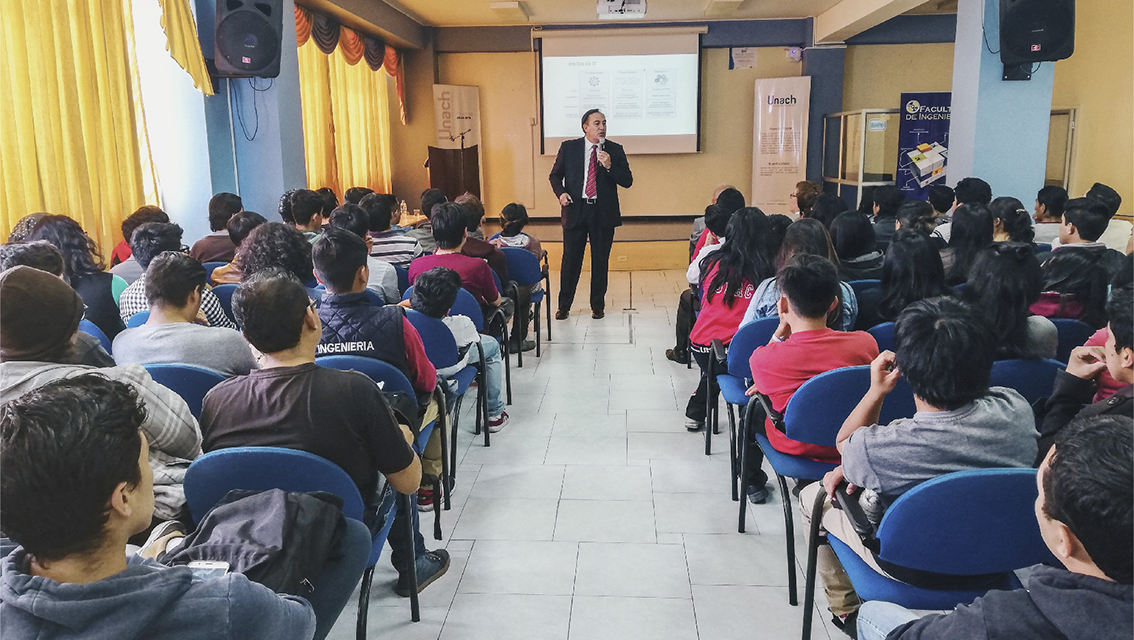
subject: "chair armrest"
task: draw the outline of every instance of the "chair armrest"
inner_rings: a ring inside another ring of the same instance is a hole
[[[786,434],[786,428],[783,422],[783,415],[777,412],[772,407],[771,399],[765,393],[757,393],[756,396],[765,413],[772,421],[774,427],[779,431]]]
[[[727,350],[720,339],[713,339],[710,344],[712,357],[719,363],[723,363],[727,362]]]
[[[485,333],[499,339],[507,339],[507,322],[503,309],[496,307],[484,317],[484,323]]]
[[[844,481],[837,486],[835,492],[835,505],[844,512],[856,533],[865,541],[874,540],[875,530],[861,506],[857,497],[847,493],[848,484]]]

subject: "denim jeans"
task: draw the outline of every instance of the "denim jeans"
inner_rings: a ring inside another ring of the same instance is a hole
[[[412,517],[413,527],[413,536],[412,540],[414,557],[420,559],[427,551],[423,537],[419,529],[418,511],[416,505],[416,494],[410,496],[411,506],[408,515],[405,509],[399,508],[389,533],[387,540],[391,548],[391,563],[400,575],[409,571],[411,558],[410,553],[411,539],[407,531],[406,517]],[[376,533],[382,529],[399,495],[388,484],[382,492],[380,505],[377,510],[377,516],[373,522],[366,522],[372,532]]]
[[[503,397],[504,377],[503,361],[501,355],[500,345],[493,337],[481,335],[481,343],[484,353],[486,386],[488,410],[489,415],[494,417],[502,414],[505,408],[505,402]]]
[[[881,601],[867,601],[859,609],[857,627],[859,640],[884,640],[891,631],[900,626],[919,617],[907,609],[898,605]]]

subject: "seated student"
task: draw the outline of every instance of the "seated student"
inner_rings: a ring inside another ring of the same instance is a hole
[[[323,223],[322,214],[325,203],[323,196],[313,190],[301,189],[294,192],[289,198],[290,212],[295,228],[300,231],[308,242],[313,243],[318,239]]]
[[[1066,370],[1057,371],[1053,390],[1046,403],[1046,412],[1041,431],[1039,456],[1042,460],[1056,435],[1073,419],[1106,414],[1130,416],[1134,407],[1134,319],[1134,288],[1129,284],[1113,292],[1107,307],[1109,321],[1106,328],[1107,338],[1104,346],[1081,346],[1072,351]],[[1091,403],[1102,373],[1107,373],[1122,386],[1106,399]]]
[[[993,238],[994,242],[1011,242],[1026,243],[1035,250],[1034,240],[1035,234],[1034,225],[1028,212],[1020,201],[1013,197],[1002,196],[994,199],[989,206],[989,210],[993,217],[994,229]]]
[[[1114,219],[1122,202],[1121,196],[1112,188],[1104,184],[1095,182],[1087,192],[1084,197],[1094,200],[1103,204],[1107,209],[1109,221],[1105,231],[1099,236],[1098,241],[1111,249],[1122,251],[1126,249],[1134,231],[1130,222]]]
[[[993,243],[994,220],[986,205],[965,204],[960,206],[953,212],[950,235],[947,247],[940,250],[941,261],[945,272],[946,283],[953,286],[966,282],[973,262],[979,252]]]
[[[940,218],[933,234],[936,238],[940,238],[942,242],[948,244],[951,238],[952,222],[952,214],[963,205],[980,205],[987,208],[992,199],[992,193],[990,185],[982,179],[974,177],[967,177],[960,180],[954,188],[954,203],[952,212]]]
[[[697,252],[697,246],[706,228],[704,216],[701,216],[694,219],[689,241],[689,254],[690,260]],[[730,190],[738,194],[740,193],[732,185],[724,184],[720,184],[714,190],[710,204],[717,204],[723,192]],[[735,208],[740,208],[744,206],[743,201]]]
[[[360,373],[319,367],[315,364],[316,348],[322,336],[322,324],[302,284],[291,274],[279,269],[267,269],[248,276],[233,295],[234,310],[246,339],[264,355],[263,368],[226,381],[213,388],[204,398],[201,421],[206,451],[242,446],[275,446],[303,450],[334,462],[354,480],[367,507],[366,522],[373,529],[382,525],[380,509],[390,507],[378,490],[380,473],[399,494],[414,494],[421,481],[421,464],[409,444],[414,438],[407,426],[399,425],[380,390],[370,379]],[[399,509],[390,530],[391,562],[400,575],[395,592],[408,598],[410,562],[416,560],[419,592],[446,572],[451,561],[446,550],[428,551],[418,530],[417,509],[408,514]],[[406,517],[413,517],[414,542],[407,535]],[[409,556],[412,542],[416,557]]]
[[[324,228],[329,225],[329,219],[335,208],[339,207],[339,202],[336,194],[330,187],[323,187],[314,191],[323,199],[323,205],[320,214],[321,223],[320,228]]]
[[[511,203],[502,208],[500,219],[502,229],[499,235],[490,240],[491,244],[499,248],[507,247],[522,248],[529,250],[538,258],[542,258],[544,254],[539,239],[523,231],[529,220],[528,213],[523,204]]]
[[[55,380],[93,372],[131,385],[145,405],[146,416],[141,425],[149,444],[151,463],[154,467],[157,501],[152,515],[159,520],[175,519],[181,515],[185,501],[182,483],[189,462],[200,455],[201,438],[197,423],[185,402],[173,391],[155,382],[141,365],[130,365],[102,368],[73,364],[70,354],[84,306],[78,294],[54,275],[25,266],[19,266],[0,274],[0,398],[1,404]]]
[[[98,244],[92,240],[75,220],[63,215],[44,215],[26,237],[28,241],[44,240],[56,247],[64,258],[64,279],[81,297],[86,307],[85,317],[99,328],[111,340],[124,327],[124,320],[118,316],[121,293],[127,288],[123,279],[103,271],[104,265]]]
[[[227,224],[233,215],[243,210],[242,200],[238,195],[226,192],[216,193],[210,200],[208,215],[211,233],[195,243],[188,254],[200,262],[231,262],[235,256],[236,243],[232,241],[227,229]]]
[[[835,252],[827,229],[818,221],[804,218],[793,223],[788,228],[776,258],[777,270],[781,268],[794,256],[804,254],[816,255],[826,258],[833,264],[837,264],[838,258]],[[758,285],[739,326],[748,324],[758,319],[778,315],[778,306],[781,294],[776,277],[768,277]],[[846,331],[853,330],[858,312],[856,296],[852,288],[846,282],[840,282],[840,296],[841,304],[829,318],[832,327]]]
[[[809,181],[801,181],[796,184],[791,196],[789,210],[790,216],[796,219],[807,217],[817,197],[821,192],[821,187],[816,183]]]
[[[896,217],[897,229],[911,229],[927,235],[932,233],[936,225],[937,213],[928,202],[916,199],[907,199],[899,206]]]
[[[397,272],[392,264],[381,260],[371,255],[372,241],[367,234],[369,223],[365,212],[359,205],[345,204],[332,212],[329,226],[339,228],[353,233],[363,239],[367,249],[367,255],[366,259],[369,273],[367,284],[367,288],[378,294],[386,304],[397,304],[401,299],[401,295],[398,285],[398,277]]]
[[[61,253],[52,245],[45,241],[28,242],[0,245],[0,272],[22,265],[41,270],[63,279],[64,265]],[[115,364],[114,360],[103,348],[98,338],[83,331],[78,331],[72,351],[60,361],[72,364],[79,364],[100,367],[111,367]]]
[[[1030,306],[1040,298],[1042,277],[1040,268],[1031,245],[1017,242],[999,242],[981,251],[973,262],[968,283],[962,294],[962,299],[985,317],[993,328],[996,347],[995,356],[996,360],[1013,359],[1056,358],[1058,344],[1058,330],[1048,318],[1030,313]]]
[[[706,207],[704,219],[706,223],[705,233],[698,245],[699,249],[691,261],[685,276],[691,286],[680,294],[678,307],[675,318],[676,344],[674,348],[665,350],[667,359],[682,364],[689,364],[689,337],[696,315],[694,308],[694,291],[699,288],[701,275],[701,266],[705,259],[723,246],[726,230],[733,213],[721,204],[712,204]]]
[[[959,605],[951,612],[920,617],[899,605],[874,601],[863,604],[858,617],[859,640],[906,640],[1027,638],[1044,639],[1090,638],[1098,640],[1129,639],[1134,597],[1134,546],[1131,487],[1134,482],[1132,422],[1129,417],[1108,416],[1077,420],[1057,437],[1054,448],[1043,460],[1037,472],[1036,518],[1045,545],[1066,569],[1039,565],[1028,577],[1026,590],[991,591],[968,605]]]
[[[935,214],[935,226],[937,220],[947,215],[952,211],[955,200],[955,195],[953,189],[945,185],[939,184],[934,184],[929,187],[927,195],[927,200],[934,210]]]
[[[371,194],[364,197],[359,204],[368,216],[369,233],[372,243],[371,256],[398,266],[407,267],[412,260],[424,254],[424,249],[418,240],[391,228],[396,209],[396,202],[392,195],[385,194]]]
[[[375,193],[373,190],[366,187],[351,187],[344,192],[344,204],[353,204],[358,205],[365,196]]]
[[[290,273],[307,286],[313,288],[316,284],[313,272],[312,253],[312,245],[300,231],[283,223],[267,222],[254,228],[240,245],[235,260],[241,265],[242,281],[246,280],[257,272],[269,269],[280,268]]]
[[[1037,193],[1033,218],[1034,222],[1035,242],[1039,243],[1057,245],[1059,238],[1063,210],[1068,198],[1067,191],[1061,187],[1049,185],[1040,189]]]
[[[500,279],[502,284],[509,282],[507,257],[498,248],[485,240],[481,228],[484,217],[484,206],[477,197],[470,193],[464,193],[453,202],[465,210],[467,230],[466,240],[461,250],[462,255],[484,259]]]
[[[880,323],[894,321],[908,305],[922,299],[954,294],[954,290],[946,285],[940,255],[931,238],[917,231],[903,229],[896,232],[885,256],[879,287],[865,290],[858,298],[859,314],[855,329],[868,329]]]
[[[177,224],[147,223],[135,230],[132,239],[133,256],[143,268],[148,268],[152,260],[158,255],[167,251],[181,251],[183,246],[181,242],[183,230]],[[119,313],[122,321],[126,322],[135,314],[149,309],[149,302],[146,293],[146,276],[144,272],[137,280],[124,290],[119,299]],[[201,295],[201,311],[210,326],[219,327],[236,328],[231,319],[227,316],[215,294],[205,288]]]
[[[985,468],[1030,467],[1035,458],[1038,436],[1031,407],[1016,390],[988,386],[995,347],[992,328],[968,306],[953,298],[944,297],[914,302],[898,318],[894,334],[896,352],[884,351],[871,365],[871,386],[863,398],[847,418],[835,439],[842,458],[841,465],[826,475],[822,483],[815,483],[801,490],[800,503],[805,529],[809,528],[812,509],[820,490],[830,495],[843,480],[870,493],[884,508],[919,483],[956,471]],[[818,570],[836,626],[853,630],[854,617],[860,601],[835,555],[826,544],[819,549]],[[884,574],[871,552],[862,543],[842,510],[832,508],[828,497],[822,521],[823,530],[833,532],[875,570]],[[899,377],[905,377],[913,393],[917,414],[885,425],[876,424],[886,395],[892,391]]]
[[[144,325],[123,331],[115,338],[112,351],[117,364],[145,364],[164,363],[193,365],[213,370],[227,377],[246,374],[259,367],[247,343],[235,329],[204,326],[195,322],[199,317],[206,276],[204,267],[195,259],[182,253],[169,251],[160,254],[151,261],[146,273],[145,292],[149,305],[150,316]]]
[[[878,355],[877,343],[871,335],[863,331],[849,332],[835,331],[827,326],[827,317],[839,304],[839,281],[836,268],[827,260],[818,256],[802,254],[791,259],[777,275],[782,293],[778,304],[780,323],[769,344],[756,349],[749,360],[754,382],[747,395],[762,393],[768,396],[775,411],[782,414],[792,396],[803,383],[820,374],[837,368],[870,364]],[[769,417],[765,431],[770,442],[777,451],[835,463],[839,462],[839,452],[832,447],[807,444],[792,440],[773,426]],[[757,453],[749,468],[747,490],[750,500],[756,504],[762,504],[767,498],[766,476],[760,468],[761,456]]]
[[[437,266],[449,268],[461,275],[463,288],[469,291],[486,311],[494,307],[502,307],[509,319],[514,311],[514,304],[511,299],[502,297],[496,286],[490,269],[484,260],[463,255],[461,250],[467,238],[466,214],[461,206],[453,203],[443,203],[434,207],[431,227],[437,246],[435,254],[419,257],[412,262],[409,269],[409,278],[412,285],[418,275]]]
[[[179,639],[248,638],[309,640],[315,632],[316,617],[311,605],[302,598],[277,594],[237,573],[208,578],[195,577],[189,567],[171,568],[125,552],[128,538],[148,528],[154,507],[154,475],[147,453],[151,445],[144,424],[149,408],[130,385],[92,374],[51,382],[3,405],[0,411],[2,482],[0,486],[0,526],[19,546],[3,559],[3,596],[0,607],[5,635],[14,638],[124,638]]]
[[[233,215],[229,220],[226,226],[229,238],[238,251],[241,245],[254,228],[268,221],[262,215],[251,211],[242,211]],[[233,259],[227,264],[215,268],[210,276],[212,285],[227,284],[238,284],[241,280],[241,267],[234,254]]]
[[[128,285],[138,278],[145,270],[132,259],[132,250],[129,243],[133,230],[145,223],[153,222],[170,223],[168,215],[157,206],[145,205],[139,208],[122,222],[121,229],[123,240],[116,245],[113,252],[110,273],[124,279]]]
[[[876,235],[876,249],[885,252],[888,245],[896,229],[897,212],[905,198],[903,192],[894,185],[884,185],[875,188],[873,194],[873,222]]]
[[[1108,279],[1097,255],[1087,251],[1061,247],[1041,264],[1043,279],[1041,297],[1030,307],[1033,313],[1050,318],[1067,318],[1080,320],[1097,329],[1104,327],[1106,323],[1105,307]]]
[[[493,337],[480,335],[471,320],[465,315],[449,315],[461,287],[460,276],[455,271],[442,267],[435,267],[417,277],[408,307],[425,315],[442,320],[452,333],[459,349],[460,361],[445,369],[437,370],[437,374],[446,381],[461,371],[471,362],[479,360],[479,354],[472,344],[479,342],[484,353],[486,386],[489,419],[488,424],[490,433],[495,433],[507,426],[508,418],[503,397],[503,363],[500,353],[500,344]]]
[[[1077,252],[1089,257],[1098,264],[1105,282],[1109,282],[1122,267],[1123,253],[1107,247],[1098,240],[1108,227],[1110,220],[1106,205],[1092,198],[1077,198],[1068,201],[1065,205],[1060,228],[1059,245],[1053,248],[1052,253],[1040,254],[1039,258],[1042,265],[1060,252],[1067,251]]]
[[[745,206],[743,195],[737,189],[729,187],[718,193],[711,204],[719,206],[724,212],[733,213]],[[702,231],[693,246],[690,256],[691,261],[707,245],[719,243],[719,237],[707,229],[707,225],[701,224]],[[790,225],[791,218],[783,217],[788,219]],[[698,219],[704,220],[704,216]]]
[[[1110,294],[1108,300],[1122,290],[1134,286],[1134,253],[1126,255],[1125,265],[1114,278],[1109,285]],[[1110,398],[1118,390],[1126,385],[1110,375],[1109,371],[1104,369],[1095,380],[1097,387],[1093,400],[1097,402]],[[1082,346],[1103,347],[1109,338],[1109,332],[1105,327],[1097,330]]]
[[[820,193],[815,197],[813,202],[804,217],[819,220],[829,231],[834,219],[840,214],[847,211],[846,203],[838,196],[828,193]]]
[[[424,218],[405,233],[406,237],[412,238],[418,241],[423,248],[425,254],[433,254],[438,247],[432,230],[432,217],[436,206],[449,202],[444,192],[438,189],[429,188],[423,191],[420,197],[421,214]]]
[[[880,279],[884,261],[884,254],[876,249],[875,230],[867,217],[856,211],[846,211],[836,216],[829,226],[833,246],[839,259],[838,268],[840,279],[847,281],[875,279]]]

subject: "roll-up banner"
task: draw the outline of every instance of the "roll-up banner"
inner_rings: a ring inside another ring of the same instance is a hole
[[[937,183],[944,184],[948,154],[951,105],[951,92],[917,92],[901,94],[901,103],[898,142],[898,159],[896,177],[897,185],[907,198],[926,199],[930,185]]]
[[[445,149],[462,149],[462,133],[464,133],[463,148],[468,148],[480,144],[481,126],[479,107],[479,88],[475,86],[449,85],[438,85],[433,85],[436,140],[435,147]]]
[[[790,197],[797,183],[806,179],[806,157],[809,102],[811,80],[809,76],[799,77],[756,79],[753,139],[753,166],[751,203],[769,215],[778,213],[787,214],[790,210]]]

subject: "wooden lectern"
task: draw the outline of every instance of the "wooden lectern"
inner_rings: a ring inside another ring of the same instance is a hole
[[[464,149],[444,149],[431,146],[428,149],[428,162],[430,187],[442,190],[451,200],[468,191],[480,199],[480,192],[478,146],[475,145]]]

